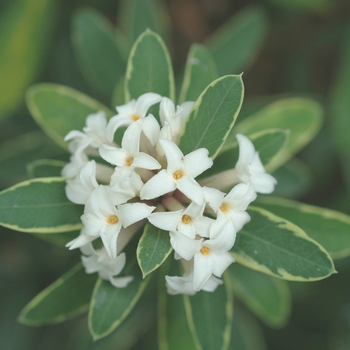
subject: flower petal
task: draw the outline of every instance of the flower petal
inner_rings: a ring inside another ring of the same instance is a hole
[[[132,164],[132,167],[136,168],[140,168],[152,170],[159,169],[161,168],[161,166],[158,161],[151,156],[145,153],[141,152],[140,151],[135,157]]]
[[[148,219],[151,224],[163,230],[170,231],[174,231],[176,230],[178,225],[181,221],[183,210],[177,210],[179,211],[160,212],[156,212],[149,215]]]
[[[119,218],[124,228],[149,216],[155,208],[147,205],[143,203],[126,203],[128,204],[123,204],[118,206]]]
[[[170,173],[174,173],[174,172],[182,169],[183,167],[183,154],[176,144],[173,142],[169,140],[164,139],[160,139],[159,142],[165,154],[168,163],[167,168]]]
[[[142,121],[142,130],[152,145],[153,146],[155,146],[158,140],[160,131],[160,127],[157,120],[156,120],[154,116],[150,114],[145,118]]]
[[[213,160],[207,156],[209,153],[207,149],[203,148],[196,150],[188,154],[184,157],[184,167],[186,174],[195,178],[213,165]]]
[[[141,199],[151,199],[156,198],[162,195],[173,191],[176,189],[176,185],[172,175],[171,175],[164,169],[154,176],[147,182],[145,184],[141,190],[140,195]]]
[[[192,178],[187,176],[184,176],[178,180],[176,180],[176,184],[178,189],[179,190],[192,201],[199,205],[203,204],[204,198],[202,190],[202,189],[198,183],[193,179]]]
[[[134,108],[135,113],[141,117],[139,118],[144,118],[149,108],[153,105],[161,101],[162,97],[162,96],[156,93],[149,92],[139,96],[135,103]]]

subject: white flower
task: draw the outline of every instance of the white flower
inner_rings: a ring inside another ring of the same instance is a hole
[[[200,185],[193,179],[212,166],[213,162],[208,156],[208,150],[202,148],[194,151],[185,156],[183,154],[175,143],[169,140],[161,139],[160,142],[167,160],[167,169],[164,169],[154,176],[145,184],[140,193],[141,199],[152,199],[173,191],[177,189],[194,202],[198,204],[202,204],[204,199]]]
[[[161,165],[154,158],[147,154],[139,151],[140,145],[140,137],[142,125],[138,122],[136,122],[129,126],[125,132],[122,141],[122,148],[120,149],[106,145],[102,145],[99,150],[101,157],[110,163],[120,167],[128,167],[131,169],[138,168],[142,168],[152,170],[161,168]]]
[[[122,106],[118,106],[117,109],[118,114],[110,119],[107,128],[107,137],[110,142],[114,141],[113,140],[115,131],[122,126],[127,126],[139,120],[141,121],[142,125],[142,130],[154,146],[157,141],[160,127],[153,115],[145,116],[149,108],[160,101],[162,97],[158,94],[154,93],[146,93],[142,95],[136,100],[134,99]]]
[[[133,276],[118,277],[114,277],[120,274],[123,269],[125,265],[126,258],[125,253],[122,253],[115,258],[117,259],[111,260],[107,253],[106,249],[103,247],[102,249],[96,250],[92,247],[91,243],[81,247],[82,254],[87,255],[81,257],[86,273],[90,274],[97,272],[102,279],[109,280],[112,285],[118,288],[124,288],[133,280]]]
[[[266,172],[264,167],[260,159],[258,152],[256,152],[253,143],[245,136],[241,134],[237,134],[236,137],[238,141],[239,145],[239,157],[237,162],[235,168],[236,175],[240,182],[248,183],[250,180],[253,184],[256,192],[265,194],[272,193],[277,182],[275,178],[271,175]]]
[[[81,218],[84,225],[86,235],[91,236],[100,236],[105,247],[109,255],[112,259],[115,259],[117,255],[117,241],[119,233],[122,227],[127,227],[132,224],[145,218],[156,208],[154,207],[150,207],[142,203],[121,204],[116,208],[113,202],[108,189],[104,186],[100,186],[92,192],[89,202],[84,213]]]

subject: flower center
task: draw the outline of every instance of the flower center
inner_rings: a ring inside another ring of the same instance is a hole
[[[182,222],[185,224],[187,224],[191,222],[191,217],[189,215],[185,214],[182,216]]]
[[[119,220],[118,216],[114,215],[111,215],[107,220],[108,223],[111,224],[117,224]]]
[[[222,212],[227,212],[229,211],[229,207],[227,203],[225,203],[225,202],[221,204],[220,209]]]
[[[140,118],[137,114],[133,114],[131,117],[132,120],[136,122],[136,121],[140,119]]]
[[[210,251],[208,247],[204,246],[203,246],[200,251],[202,254],[207,255],[211,252]]]
[[[125,160],[126,166],[130,167],[132,164],[134,160],[134,158],[132,157],[127,157]]]
[[[184,174],[182,171],[177,171],[173,174],[173,178],[176,180],[180,179],[181,178],[185,175]]]

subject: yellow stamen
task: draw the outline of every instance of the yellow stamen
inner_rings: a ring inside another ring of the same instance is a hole
[[[140,118],[137,114],[133,114],[131,118],[132,120],[136,122],[136,121],[140,119]]]
[[[111,224],[117,224],[119,220],[118,216],[114,215],[111,215],[107,220],[108,223]]]
[[[182,217],[182,222],[185,224],[187,224],[191,222],[191,217],[188,215],[184,214]]]
[[[173,178],[176,180],[180,179],[181,178],[185,175],[184,174],[182,171],[177,171],[173,174]]]
[[[229,207],[227,203],[222,203],[220,207],[220,210],[223,212],[227,212],[229,211]]]
[[[202,254],[207,255],[211,252],[210,251],[208,247],[204,246],[203,246],[200,251]]]
[[[125,159],[126,166],[131,166],[134,160],[134,158],[133,157],[129,157]]]

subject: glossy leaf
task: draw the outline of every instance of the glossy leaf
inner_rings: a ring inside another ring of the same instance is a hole
[[[126,87],[125,94],[126,101],[136,98],[145,93],[152,92],[168,97],[174,101],[174,78],[172,66],[168,51],[163,41],[160,36],[149,30],[147,30],[138,37],[130,53],[127,66],[125,86]]]
[[[73,26],[72,39],[76,55],[79,62],[79,67],[84,75],[85,79],[93,90],[98,92],[109,101],[117,81],[123,76],[126,66],[126,60],[122,48],[118,45],[117,38],[114,33],[114,29],[107,19],[96,11],[90,8],[85,8],[77,12],[73,18]]]
[[[333,258],[342,258],[350,255],[350,216],[333,210],[322,208],[305,204],[290,200],[273,197],[259,197],[256,205],[270,211],[275,214],[288,220],[294,223],[304,230],[306,234],[324,247]]]
[[[70,202],[66,196],[65,191],[66,180],[62,178],[42,178],[28,181],[22,182],[10,188],[0,192],[0,225],[19,231],[35,233],[44,233],[67,232],[80,229],[82,226],[80,218],[83,212],[83,207]]]
[[[27,171],[30,178],[51,177],[59,177],[61,174],[62,169],[66,163],[62,161],[49,159],[40,159],[35,161],[28,164],[27,165]]]
[[[187,59],[186,63],[184,76],[179,99],[179,103],[187,101],[196,101],[199,96],[206,87],[213,81],[218,77],[217,69],[214,61],[207,49],[203,46],[198,44],[193,44],[190,49]]]
[[[207,45],[217,65],[219,76],[232,73],[239,74],[253,61],[266,36],[268,23],[265,12],[260,6],[250,6],[243,9],[228,22],[217,30],[207,42]]]
[[[251,207],[248,212],[251,217],[251,221],[237,234],[236,243],[232,249],[232,253],[236,261],[248,267],[264,273],[284,279],[294,281],[312,281],[322,279],[335,272],[333,262],[323,247],[308,237],[302,229],[290,222],[263,209]]]
[[[203,147],[208,149],[210,157],[215,158],[220,150],[235,122],[242,104],[244,91],[243,83],[241,76],[229,75],[220,78],[211,83],[201,94],[193,107],[181,132],[179,146],[185,155],[188,153]]]
[[[128,284],[125,288],[116,288],[108,281],[99,278],[94,289],[89,312],[89,326],[90,332],[94,340],[95,340],[105,337],[118,327],[131,311],[147,286],[150,277],[143,279],[137,262],[133,253],[136,247],[133,243],[131,247],[129,243],[126,252],[127,261],[122,273],[126,276],[133,276],[133,281]]]
[[[39,71],[52,33],[53,25],[55,22],[55,0],[37,0],[34,7],[32,1],[28,0],[17,0],[9,2],[6,10],[1,13],[0,24],[0,40],[1,44],[0,59],[0,118],[4,117],[10,113],[21,104],[26,89],[32,83]]]
[[[155,270],[162,264],[172,251],[172,247],[170,243],[169,233],[156,227],[149,223],[145,227],[143,234],[140,239],[137,249],[137,260],[143,275],[143,278],[147,275]]]
[[[35,85],[28,90],[27,95],[27,105],[32,115],[36,121],[49,136],[62,147],[66,148],[68,144],[64,141],[64,137],[72,130],[81,130],[85,125],[86,117],[90,114],[105,110],[107,118],[111,117],[114,113],[97,101],[71,88],[55,84],[46,84],[44,83]]]
[[[201,291],[192,296],[184,295],[186,313],[188,322],[198,349],[205,350],[218,349],[227,349],[229,343],[232,324],[233,310],[233,299],[229,281],[226,279],[224,284],[220,286],[212,293]]]
[[[285,281],[253,270],[245,267],[239,264],[232,264],[229,268],[229,274],[234,295],[238,298],[256,315],[269,326],[274,327],[280,327],[284,325],[288,319],[291,306],[291,298],[288,286]]]
[[[79,314],[88,310],[88,308],[94,286],[96,282],[96,274],[92,275],[88,275],[80,263],[73,268],[37,295],[33,300],[28,303],[19,316],[19,321],[24,324],[37,326],[52,323],[62,322]]]
[[[229,137],[227,142],[230,143],[235,139],[235,134],[240,133],[248,136],[256,132],[266,129],[277,128],[290,130],[290,135],[289,140],[284,150],[274,161],[270,166],[270,170],[274,170],[291,158],[293,154],[297,153],[300,150],[317,134],[321,126],[323,118],[323,109],[318,103],[309,99],[301,98],[290,98],[281,100],[271,104],[255,114],[247,118],[243,121],[235,126],[234,131]]]
[[[80,233],[80,231],[70,231],[72,232],[50,233],[38,233],[40,234],[33,233],[34,236],[45,241],[49,242],[49,243],[64,247],[69,242],[78,237]]]
[[[274,129],[268,129],[253,134],[249,136],[250,139],[254,145],[255,149],[259,154],[261,160],[267,171],[269,166],[282,150],[287,142],[290,133],[286,130]],[[211,176],[223,171],[233,169],[237,163],[239,152],[238,142],[236,142],[230,145],[226,145],[215,159],[213,167],[207,170],[200,178]]]

